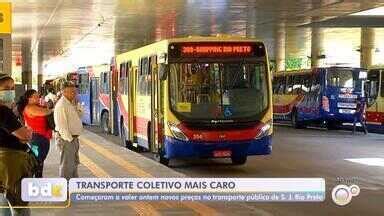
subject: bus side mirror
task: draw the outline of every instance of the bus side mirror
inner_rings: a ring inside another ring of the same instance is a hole
[[[167,72],[169,68],[169,66],[165,64],[161,64],[159,68],[159,79],[162,80],[162,81],[167,79]]]

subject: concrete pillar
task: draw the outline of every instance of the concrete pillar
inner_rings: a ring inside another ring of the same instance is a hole
[[[27,89],[31,89],[32,87],[32,79],[33,81],[32,74],[32,64],[31,45],[31,41],[29,40],[26,40],[22,41],[22,49],[21,47],[22,53],[22,83],[23,85],[27,85]]]
[[[275,32],[275,36],[274,53],[276,65],[276,70],[274,71],[281,71],[285,70],[285,60],[286,54],[285,56],[286,40],[286,34],[285,25],[283,24],[278,24],[276,27]]]
[[[11,34],[0,34],[0,41],[1,39],[0,46],[0,72],[10,74],[12,73],[12,43]]]
[[[256,24],[255,26],[256,20],[256,11],[254,7],[249,7],[247,13],[247,18],[246,31],[246,35],[248,38],[252,38],[256,37]]]
[[[311,40],[311,67],[318,67],[323,66],[322,60],[325,54],[324,51],[324,30],[320,28],[314,27],[313,29],[312,27]]]
[[[38,44],[37,49],[34,54],[33,52],[34,58],[33,57],[34,65],[34,70],[33,74],[37,74],[37,85],[39,89],[42,87],[44,78],[43,75],[43,42],[39,41]]]
[[[360,58],[360,67],[365,68],[367,68],[371,66],[373,61],[373,57],[375,50],[375,33],[374,28],[363,27],[361,30],[361,39]]]

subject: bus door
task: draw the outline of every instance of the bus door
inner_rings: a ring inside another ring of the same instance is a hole
[[[140,72],[139,70],[141,63],[139,60],[139,67],[136,67],[132,70],[134,71],[131,77],[132,79],[132,85],[131,90],[132,88],[132,93],[131,102],[132,102],[130,107],[132,107],[132,117],[132,132],[128,132],[131,133],[132,133],[133,143],[133,144],[136,148],[138,145],[138,130],[137,107],[138,100],[136,99],[139,97],[137,97],[139,89],[139,85],[138,84]]]
[[[90,88],[91,96],[91,121],[93,125],[99,125],[100,121],[99,116],[100,118],[99,112],[100,114],[100,110],[99,91],[99,78],[94,77],[90,79],[91,86],[90,84],[91,90]]]
[[[320,95],[319,76],[316,74],[307,74],[303,76],[301,91],[304,96],[302,103],[301,111],[303,119],[306,120],[310,120],[317,119],[319,115],[320,107]]]
[[[367,103],[368,101],[367,118],[367,122],[370,124],[377,124],[379,125],[384,123],[384,85],[384,71],[379,69],[373,69],[369,71],[368,76],[368,81],[369,79],[371,85],[367,86],[367,90],[369,93]]]
[[[151,86],[151,116],[150,135],[149,141],[150,151],[154,153],[157,153],[159,149],[159,136],[160,128],[159,130],[160,116],[160,100],[161,102],[160,95],[160,81],[158,75],[158,73],[157,56],[153,56],[149,58],[150,62],[150,66]]]
[[[80,69],[78,70],[82,72],[79,75],[78,84],[78,99],[79,103],[83,106],[84,110],[84,113],[82,117],[82,122],[89,125],[91,124],[91,98],[90,93],[91,95],[90,88],[90,77],[88,72],[86,69],[82,69],[82,71]]]
[[[111,133],[115,135],[118,135],[118,130],[119,132],[118,125],[117,115],[118,109],[117,97],[118,91],[118,70],[115,62],[114,61],[112,66],[111,64],[111,89],[110,112],[109,118],[110,120]]]
[[[380,86],[378,94],[379,101],[378,102],[378,112],[382,113],[381,114],[382,125],[383,123],[384,125],[384,69],[383,69],[381,70],[380,71],[380,77],[379,86]]]
[[[132,65],[131,64],[129,68],[127,68],[128,72],[127,74],[128,90],[127,94],[128,96],[128,105],[127,110],[128,114],[127,119],[127,127],[128,132],[127,137],[129,141],[133,141],[134,133],[134,122],[133,124],[134,117],[134,113],[135,87],[134,82],[135,78],[134,77],[137,72],[137,67],[132,67]]]

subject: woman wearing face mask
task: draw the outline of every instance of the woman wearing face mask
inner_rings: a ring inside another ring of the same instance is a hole
[[[9,75],[0,73],[0,203],[3,207],[5,203],[11,206],[25,206],[28,204],[21,200],[21,180],[25,177],[32,177],[34,166],[36,165],[36,161],[34,159],[27,151],[29,149],[27,143],[32,139],[32,132],[25,127],[23,127],[14,114],[11,109],[14,103],[15,93],[15,88],[13,79]],[[12,215],[29,215],[29,209],[12,209]],[[0,209],[0,213],[3,215],[10,215],[9,209]]]
[[[43,176],[43,171],[44,161],[49,151],[50,145],[50,141],[52,137],[52,130],[48,126],[47,116],[53,112],[45,107],[40,106],[40,96],[36,90],[31,89],[26,91],[25,93],[20,99],[17,104],[18,111],[23,117],[24,122],[27,127],[32,129],[33,132],[31,142],[32,145],[36,145],[38,148],[38,155],[37,159],[39,164],[35,173],[35,177],[40,178]]]

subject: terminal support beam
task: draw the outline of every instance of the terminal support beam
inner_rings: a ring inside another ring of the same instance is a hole
[[[32,87],[32,64],[31,45],[31,41],[29,40],[26,40],[22,41],[22,83],[23,85],[27,85],[27,89],[31,89]]]
[[[375,51],[375,33],[374,28],[363,27],[361,30],[361,40],[360,59],[360,66],[363,68],[367,68],[371,66],[373,61],[373,55]]]
[[[311,40],[311,67],[318,67],[322,66],[322,61],[321,61],[325,54],[324,51],[324,30],[320,28],[314,27],[313,29],[312,27]]]
[[[43,73],[43,43],[44,42],[40,41],[38,43],[37,50],[36,48],[32,54],[33,56],[33,74],[36,75],[37,75],[37,84],[38,88],[41,88],[43,84],[43,78],[44,80]]]
[[[246,35],[248,38],[252,38],[256,37],[256,24],[255,26],[256,20],[256,11],[253,7],[249,7],[247,11],[248,20],[246,26]]]
[[[2,55],[1,56],[2,58],[0,64],[2,67],[0,68],[0,72],[10,74],[12,73],[12,43],[11,34],[0,34],[0,40],[2,40],[2,44],[1,51]]]
[[[286,57],[285,53],[286,37],[286,33],[285,26],[284,24],[280,24],[276,26],[275,33],[275,43],[274,50],[276,65],[276,71],[281,71],[285,70],[285,57]]]

